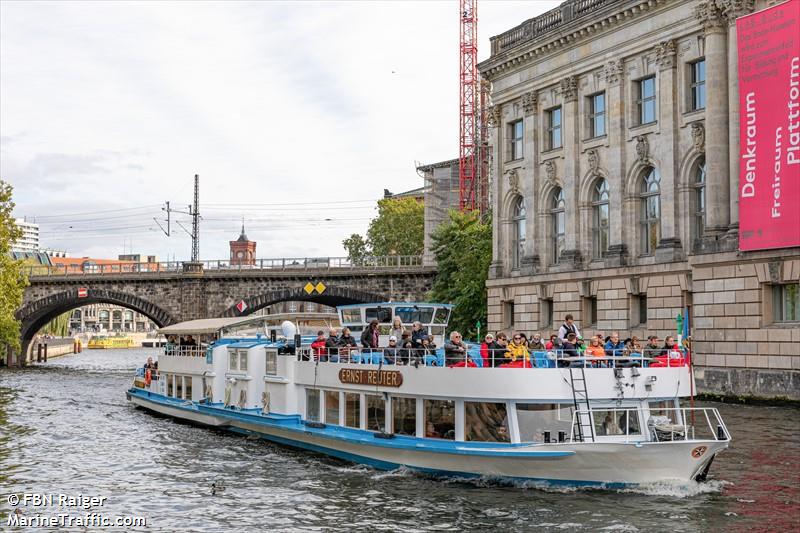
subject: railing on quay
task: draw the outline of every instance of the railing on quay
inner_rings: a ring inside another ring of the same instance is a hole
[[[229,260],[211,260],[195,263],[179,261],[167,262],[116,262],[108,264],[98,264],[88,260],[82,264],[49,266],[45,265],[25,266],[24,270],[29,277],[46,276],[88,276],[131,274],[157,275],[162,274],[175,274],[187,271],[196,271],[198,265],[202,265],[202,271],[277,271],[288,272],[310,270],[385,270],[422,267],[422,256],[372,256],[354,260],[346,257],[278,258],[254,260],[253,264],[238,264]]]
[[[726,441],[731,440],[730,434],[721,416],[716,408],[699,407],[659,408],[648,409],[649,416],[645,421],[647,433],[650,440],[659,442],[670,441],[703,440]],[[598,408],[580,409],[573,412],[569,442],[577,441],[575,435],[584,434],[577,431],[578,425],[585,431],[588,420],[592,425],[592,432],[585,435],[583,441],[596,440],[596,437],[625,437],[626,442],[630,440],[641,440],[644,434],[639,422],[639,408],[596,407]]]
[[[476,348],[461,354],[443,354],[435,348],[357,348],[349,347],[317,348],[305,346],[296,351],[297,360],[337,364],[380,364],[385,366],[402,365],[441,367],[500,368],[581,368],[674,367],[687,366],[689,362],[680,352],[665,355],[661,349],[600,357],[584,355],[575,356],[562,350],[534,351],[527,357],[513,357],[504,352],[489,353],[485,359]]]

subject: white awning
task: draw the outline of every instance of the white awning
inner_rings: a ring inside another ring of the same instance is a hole
[[[224,328],[229,327],[236,324],[249,322],[258,320],[260,317],[248,316],[246,317],[231,317],[203,319],[192,320],[174,324],[161,328],[157,331],[162,335],[178,335],[189,334],[193,335],[204,334],[213,334]]]

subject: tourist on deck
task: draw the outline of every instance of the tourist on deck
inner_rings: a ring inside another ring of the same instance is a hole
[[[664,356],[673,357],[680,357],[680,348],[675,341],[673,336],[667,336],[663,347],[660,355]],[[679,352],[676,356],[675,352]]]
[[[655,335],[651,335],[648,337],[648,341],[644,348],[644,355],[647,357],[655,357],[661,354],[662,349],[659,343],[659,337]]]
[[[606,352],[602,344],[602,340],[600,336],[596,335],[591,338],[589,345],[584,352],[584,356],[589,357],[605,358]],[[593,362],[593,366],[601,366],[605,367],[605,362],[598,361],[594,363]]]
[[[387,364],[397,364],[399,360],[399,350],[397,346],[397,336],[389,336],[389,343],[388,347],[384,348],[383,354],[384,362]]]
[[[561,339],[559,339],[558,335],[554,334],[553,333],[550,337],[549,341],[545,344],[545,349],[548,350],[552,350],[557,349]]]
[[[146,362],[143,367],[145,371],[147,370],[151,370],[151,371],[155,369],[154,363],[152,357],[148,357]]]
[[[398,344],[400,350],[399,353],[400,360],[404,364],[409,364],[411,360],[414,349],[413,344],[411,340],[411,332],[407,330],[403,332]]]
[[[168,335],[165,345],[165,354],[167,355],[171,355],[175,352],[176,346],[176,341],[175,336],[171,335],[169,337]]]
[[[360,340],[363,348],[368,349],[377,349],[379,346],[379,328],[378,330],[379,322],[374,318],[369,324],[369,326],[362,332]]]
[[[333,362],[338,362],[339,346],[339,341],[338,332],[336,328],[330,328],[328,337],[325,343],[325,349],[326,353],[329,357],[329,360]]]
[[[192,335],[187,335],[186,339],[185,340],[185,346],[193,347],[197,347],[197,343],[195,339],[194,339]]]
[[[565,340],[562,341],[562,348],[561,353],[563,357],[580,357],[580,354],[578,350],[578,342],[576,334],[572,332],[569,332]],[[584,364],[579,361],[563,361],[559,358],[558,363],[558,367],[573,366],[581,366]]]
[[[338,345],[340,348],[340,352],[343,352],[345,348],[349,352],[350,349],[358,347],[356,341],[352,336],[349,328],[345,327],[342,331],[342,335],[338,338]]]
[[[422,340],[428,336],[427,330],[423,327],[421,322],[415,321],[413,324],[411,334],[411,340],[415,348],[420,348],[422,344]]]
[[[449,341],[444,344],[445,356],[445,362],[447,366],[451,366],[460,362],[466,362],[467,347],[463,342],[461,334],[456,331],[450,332]]]
[[[529,341],[526,335],[525,334],[520,332],[519,334],[521,338],[523,346],[524,345],[527,349],[529,346]]]
[[[529,361],[530,359],[530,353],[524,341],[524,336],[520,333],[515,333],[510,344],[508,345],[505,357],[513,362],[517,361],[519,359]]]
[[[508,339],[504,332],[498,332],[495,337],[495,341],[489,346],[490,366],[496,367],[506,362],[505,354],[506,354],[508,347]]]
[[[491,366],[491,358],[490,349],[494,342],[494,337],[491,333],[487,333],[484,339],[480,346],[480,354],[483,361],[483,366],[487,367]]]
[[[320,330],[317,334],[317,338],[312,342],[311,346],[312,352],[314,355],[314,359],[321,361],[327,361],[326,339],[325,336],[324,331]]]
[[[572,314],[567,314],[565,317],[565,322],[560,327],[558,331],[558,337],[563,341],[567,336],[570,332],[574,333],[576,337],[580,337],[580,332],[575,324],[574,319]]]
[[[431,361],[430,365],[437,366],[435,359],[436,353],[436,347],[433,341],[433,336],[429,336],[422,339],[420,348],[414,351],[412,357],[412,362],[417,363],[423,363],[426,361],[426,356],[433,356],[432,358],[428,357],[427,359]]]
[[[542,351],[546,350],[546,348],[542,338],[541,334],[535,332],[530,340],[528,347],[531,352]]]
[[[395,316],[393,320],[392,327],[389,333],[391,336],[395,336],[398,340],[401,338],[402,334],[405,330],[405,328],[399,316]]]
[[[605,351],[607,356],[622,356],[625,349],[625,344],[620,340],[618,332],[612,332],[611,336],[604,346]]]

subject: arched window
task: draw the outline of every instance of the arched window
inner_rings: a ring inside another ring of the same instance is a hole
[[[518,197],[514,204],[512,220],[513,224],[513,240],[512,244],[513,254],[513,268],[518,269],[521,265],[522,258],[524,254],[524,248],[526,236],[526,208],[524,198]]]
[[[566,246],[565,237],[565,227],[566,223],[565,214],[565,203],[563,191],[560,187],[553,191],[551,204],[552,234],[552,248],[553,258],[552,263],[557,264]]]
[[[610,224],[609,213],[609,188],[607,180],[603,178],[599,178],[595,184],[592,201],[593,211],[593,257],[597,259],[602,258],[603,254],[608,251],[609,245],[609,228]]]
[[[702,238],[706,222],[706,201],[705,197],[706,179],[706,162],[704,158],[699,161],[694,174],[694,181],[693,185],[694,191],[694,229],[693,236],[695,239]]]
[[[654,253],[660,239],[660,176],[655,168],[649,167],[642,175],[640,199],[641,199],[641,253],[645,255],[650,255]]]

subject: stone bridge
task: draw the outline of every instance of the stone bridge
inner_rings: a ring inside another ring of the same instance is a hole
[[[366,266],[325,261],[298,266],[294,264],[261,268],[238,268],[225,265],[209,268],[201,263],[185,263],[178,265],[139,268],[122,269],[122,271],[68,272],[61,271],[31,272],[21,308],[15,314],[21,325],[22,354],[26,354],[30,342],[39,329],[56,316],[79,307],[94,303],[113,303],[144,314],[160,327],[177,322],[201,318],[247,315],[276,303],[286,301],[308,301],[330,306],[381,301],[424,300],[433,283],[436,268],[421,266],[421,262],[376,262]],[[244,301],[244,311],[240,312],[236,305]]]

